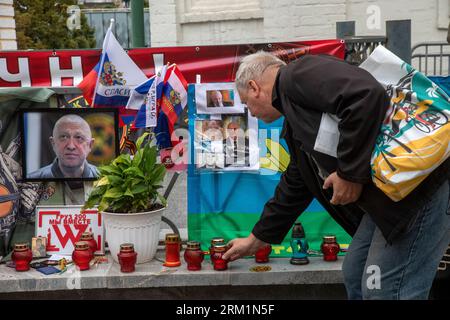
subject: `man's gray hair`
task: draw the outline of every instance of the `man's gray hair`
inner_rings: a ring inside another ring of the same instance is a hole
[[[286,65],[286,63],[274,55],[268,52],[264,51],[259,51],[243,58],[237,72],[235,81],[236,87],[239,92],[244,92],[247,90],[248,82],[251,80],[259,80],[262,74],[268,67],[275,66],[281,66]]]

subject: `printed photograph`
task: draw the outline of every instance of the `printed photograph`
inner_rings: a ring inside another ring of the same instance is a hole
[[[223,139],[224,139],[223,122],[220,120],[196,120],[196,138],[195,142],[196,146],[196,161],[198,168],[223,168],[224,166]]]
[[[228,114],[244,114],[246,107],[241,101],[237,90],[234,83],[230,82],[228,83],[209,83],[195,84],[195,96],[196,110],[197,114],[221,115]]]
[[[206,91],[207,99],[207,106],[208,108],[229,107],[233,107],[234,105],[234,91],[232,90],[208,90]]]
[[[249,162],[250,146],[248,134],[248,130],[247,115],[228,115],[224,116],[223,125],[223,129],[225,133],[223,143],[225,158],[225,167],[230,167],[248,166]]]
[[[46,257],[46,245],[47,245],[45,237],[33,237],[32,240],[32,251],[33,257],[37,258],[38,257]]]

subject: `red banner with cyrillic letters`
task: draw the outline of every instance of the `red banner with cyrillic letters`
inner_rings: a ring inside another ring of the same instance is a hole
[[[132,49],[128,51],[129,55],[144,72],[148,76],[152,76],[156,67],[169,63],[177,63],[187,81],[191,83],[196,82],[196,75],[200,74],[202,82],[226,82],[233,81],[241,57],[259,50],[271,51],[275,53],[286,62],[293,60],[306,53],[317,54],[328,54],[343,58],[345,46],[341,40],[325,40],[321,41],[311,41],[276,43],[236,45],[204,46],[174,47],[148,48]],[[20,51],[0,52],[0,87],[47,87],[76,86],[92,69],[99,61],[101,50],[49,50],[47,51]]]

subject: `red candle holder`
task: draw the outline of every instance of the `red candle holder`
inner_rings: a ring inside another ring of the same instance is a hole
[[[81,236],[80,241],[83,241],[88,243],[89,247],[93,254],[98,250],[98,246],[96,241],[95,240],[92,232],[83,232]]]
[[[336,261],[337,259],[337,254],[338,254],[340,250],[340,246],[339,245],[336,241],[336,237],[331,235],[332,236],[325,236],[323,237],[323,241],[321,245],[321,250],[323,254],[323,259],[326,261]]]
[[[165,240],[165,249],[166,257],[165,262],[163,265],[167,267],[177,267],[181,265],[180,257],[181,243],[180,238],[178,234],[167,234]]]
[[[135,266],[137,259],[137,254],[134,250],[134,245],[129,243],[124,244],[120,245],[120,251],[118,254],[118,258],[121,268],[121,272],[127,273],[134,272],[135,270]]]
[[[187,243],[187,245],[186,249],[184,253],[184,258],[187,264],[187,269],[191,271],[196,271],[201,270],[201,263],[203,262],[204,258],[204,254],[200,247],[200,242],[195,241],[191,241]]]
[[[93,257],[93,254],[89,247],[89,243],[82,241],[75,243],[75,249],[72,254],[72,259],[75,264],[79,269],[81,271],[87,270],[90,268],[89,264]]]
[[[267,263],[269,260],[269,256],[272,251],[272,247],[270,244],[260,248],[255,254],[255,262],[258,263]]]
[[[12,259],[14,262],[16,271],[22,272],[23,271],[28,271],[30,268],[30,263],[32,259],[33,258],[31,249],[29,248],[28,244],[24,243],[18,243],[20,244],[15,244],[13,253],[12,254]]]
[[[212,264],[214,264],[214,246],[220,244],[224,244],[225,242],[224,238],[220,237],[214,237],[216,238],[212,238],[211,243],[209,250],[210,258]]]
[[[214,260],[213,259],[214,270],[220,271],[227,270],[228,268],[228,261],[223,259],[224,254],[227,250],[227,245],[225,244],[219,244],[214,246],[214,252],[213,256]]]

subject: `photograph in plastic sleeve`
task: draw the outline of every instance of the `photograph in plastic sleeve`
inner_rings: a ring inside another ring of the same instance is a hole
[[[199,114],[228,114],[243,113],[245,112],[245,108],[241,101],[235,86],[234,83],[207,83],[203,84],[196,84],[195,93],[197,112]]]
[[[246,113],[242,114],[224,115],[221,120],[196,120],[196,165],[198,169],[208,169],[228,171],[251,170],[255,170],[259,169],[259,161],[258,157],[259,153],[257,141],[257,120]]]
[[[224,138],[223,127],[223,122],[220,120],[197,120],[195,123],[195,142],[196,162],[197,168],[214,169],[224,169],[224,164],[223,139]]]
[[[231,107],[234,107],[234,91],[230,89],[226,89],[228,90],[206,90],[207,104],[207,108]]]

